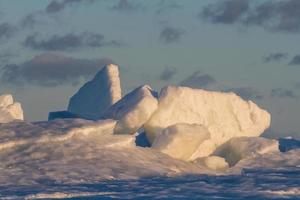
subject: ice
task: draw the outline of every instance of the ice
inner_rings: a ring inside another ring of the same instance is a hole
[[[197,150],[198,146],[205,140],[210,139],[210,134],[208,130],[204,127],[200,125],[194,124],[187,124],[181,123],[179,124],[171,125],[162,131],[155,139],[152,145],[152,148],[156,149],[172,157],[186,161],[188,161],[193,153]]]
[[[8,94],[4,94],[0,96],[0,123],[7,123],[16,120],[24,120],[23,111],[20,103],[18,102],[14,102],[12,95]]]
[[[150,118],[153,113],[157,108],[157,98],[155,97],[156,93],[152,90],[150,86],[144,85],[134,90],[128,94],[119,101],[109,108],[105,113],[103,117],[118,120],[115,130],[114,129],[115,134],[133,134],[144,125],[145,122]]]
[[[174,159],[153,149],[147,148],[140,148],[135,145],[135,135],[118,135],[112,134],[117,121],[111,120],[90,121],[81,119],[61,119],[52,121],[31,123],[25,122],[16,122],[5,124],[0,124],[0,185],[39,185],[41,181],[69,184],[72,183],[95,183],[101,180],[120,179],[135,179],[140,177],[155,176],[161,175],[170,176],[187,173],[192,174],[208,173],[210,171],[190,163]]]
[[[154,113],[150,119],[145,125],[145,129],[149,140],[152,143],[157,135],[164,129],[169,126],[179,123],[197,124],[206,126],[211,134],[211,144],[209,145],[211,149],[203,149],[206,153],[201,156],[207,156],[213,152],[216,147],[224,143],[233,137],[250,136],[260,136],[270,124],[270,114],[266,111],[260,108],[251,101],[245,101],[235,94],[233,93],[228,93],[207,91],[199,89],[193,89],[185,87],[179,87],[169,86],[164,88],[163,88],[159,96],[158,108]],[[203,152],[200,149],[199,152]],[[199,156],[193,156],[196,158]]]
[[[300,141],[295,139],[291,137],[287,137],[283,138],[280,138],[278,139],[279,143],[279,147],[280,151],[284,152],[295,149],[300,149]]]
[[[222,157],[228,162],[230,166],[232,166],[239,162],[239,161],[248,157],[260,155],[267,153],[274,152],[279,152],[279,144],[277,140],[274,140],[261,137],[237,137],[231,139],[216,149],[216,151],[212,154],[214,155]]]
[[[100,71],[96,75],[92,80],[83,85],[75,95],[71,97],[69,102],[68,111],[83,117],[87,119],[91,119],[96,120],[101,118],[101,117],[108,108],[119,100],[121,99],[121,88],[120,83],[118,66],[111,64],[106,66]]]
[[[67,111],[56,111],[52,112],[49,112],[48,118],[49,122],[51,120],[59,119],[74,118],[81,118],[80,116]]]
[[[210,169],[218,171],[224,171],[228,169],[229,167],[229,166],[225,159],[221,157],[217,156],[208,156],[210,157],[205,157],[197,159],[195,162],[196,163],[200,165],[204,166]]]

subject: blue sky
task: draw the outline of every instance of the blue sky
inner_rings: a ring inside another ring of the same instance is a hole
[[[1,78],[0,93],[11,92],[23,105],[26,119],[30,121],[46,119],[49,111],[62,110],[66,109],[69,97],[87,80],[91,78],[105,63],[114,62],[120,66],[122,86],[124,93],[142,84],[148,84],[157,90],[166,85],[171,84],[225,91],[234,91],[246,99],[250,99],[272,113],[272,124],[270,132],[275,135],[292,135],[300,138],[300,80],[299,76],[300,68],[300,1],[296,0],[187,0],[183,1],[175,0],[30,0],[23,1],[15,0],[0,0],[0,60]]]

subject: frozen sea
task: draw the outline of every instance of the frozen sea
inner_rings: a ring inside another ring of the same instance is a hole
[[[124,180],[102,181],[97,184],[67,184],[69,185],[51,183],[46,180],[41,180],[40,184],[28,187],[22,186],[13,186],[0,187],[1,193],[0,198],[3,199],[300,199],[300,167],[292,167],[288,168],[268,169],[244,169],[241,175],[210,176],[208,175],[195,175],[175,177],[151,177],[134,180]]]

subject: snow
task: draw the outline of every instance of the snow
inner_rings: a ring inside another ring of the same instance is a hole
[[[263,199],[278,197],[294,198],[298,195],[300,167],[300,149],[291,150],[285,153],[273,152],[246,157],[238,162],[235,166],[228,169],[223,158],[214,156],[198,159],[195,163],[182,161],[171,157],[152,148],[142,148],[136,146],[135,135],[117,135],[113,134],[117,121],[113,120],[106,120],[92,121],[80,119],[61,119],[44,122],[38,122],[32,123],[19,121],[0,125],[0,199],[75,198],[130,198],[148,199],[176,198],[183,199],[223,198],[232,199],[255,198],[259,197]]]
[[[201,156],[207,156],[214,151],[216,147],[224,143],[233,137],[250,136],[258,136],[262,134],[266,128],[270,127],[270,114],[266,111],[260,108],[251,101],[245,101],[234,93],[228,93],[207,91],[199,89],[194,89],[183,87],[167,86],[160,91],[158,107],[150,119],[145,125],[145,129],[150,143],[152,143],[157,135],[164,129],[169,126],[179,123],[197,124],[206,126],[211,134],[211,140],[210,149],[205,150],[207,153]]]
[[[200,165],[202,165],[210,169],[218,171],[224,171],[228,169],[229,167],[229,166],[225,159],[221,157],[217,156],[210,156],[206,157],[200,158],[195,161],[194,162]]]
[[[155,175],[170,176],[188,173],[208,173],[209,171],[190,163],[174,159],[153,149],[136,147],[135,142],[135,135],[118,135],[112,134],[117,121],[111,120],[89,121],[81,119],[61,119],[47,122],[27,123],[29,122],[17,122],[0,125],[0,185],[33,185],[38,184],[41,180],[50,182],[67,184],[88,183],[94,183],[101,180],[120,179],[133,179]]]
[[[71,97],[69,102],[68,111],[83,117],[83,118],[96,120],[101,118],[104,112],[112,105],[121,99],[121,88],[120,83],[118,66],[111,64],[101,69],[92,80],[83,85],[75,95]]]
[[[193,153],[197,150],[198,146],[205,140],[210,139],[210,134],[208,130],[204,127],[200,125],[194,124],[189,124],[179,123],[181,124],[176,124],[168,127],[161,132],[155,139],[152,145],[152,148],[156,149],[174,158],[180,159],[186,161],[188,161]]]
[[[231,166],[235,165],[239,161],[248,157],[255,156],[258,154],[263,154],[273,152],[279,152],[279,144],[277,140],[274,140],[261,137],[236,137],[229,140],[229,141],[217,148],[213,155],[219,156],[225,158],[225,159],[229,164]]]
[[[115,134],[134,134],[138,129],[142,128],[145,122],[150,118],[153,113],[157,108],[158,103],[155,92],[147,84],[143,86],[139,87],[128,94],[119,101],[109,108],[104,114],[103,118],[109,118],[113,119],[118,120],[115,130],[114,129]]]
[[[20,103],[18,102],[14,102],[12,95],[8,94],[4,94],[0,96],[0,123],[7,123],[16,120],[24,120],[23,111]]]

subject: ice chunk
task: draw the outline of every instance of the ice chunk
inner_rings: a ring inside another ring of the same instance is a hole
[[[107,109],[121,98],[121,89],[119,75],[118,66],[111,64],[106,66],[99,72],[96,75],[92,80],[83,85],[75,95],[71,97],[68,107],[68,111],[83,117],[87,119],[91,119],[96,120],[101,118],[101,117]]]
[[[172,157],[183,160],[187,161],[196,150],[199,145],[205,140],[210,138],[210,134],[208,130],[204,127],[200,125],[194,124],[189,124],[179,123],[181,124],[176,124],[168,127],[161,132],[155,139],[152,145],[152,148],[156,149]]]
[[[205,157],[197,159],[195,162],[200,165],[204,166],[210,169],[218,171],[223,171],[229,168],[229,166],[227,162],[226,162],[224,158],[217,156],[208,156],[210,157]]]
[[[206,126],[211,134],[212,149],[204,150],[208,153],[202,156],[206,156],[214,151],[216,147],[228,141],[230,138],[244,136],[258,136],[262,134],[265,129],[269,127],[270,123],[270,114],[266,111],[260,108],[251,101],[245,101],[234,93],[228,93],[207,91],[199,89],[193,89],[186,87],[179,87],[169,86],[164,88],[163,88],[159,96],[159,101],[158,108],[147,123],[145,124],[145,128],[149,141],[153,142],[157,134],[158,134],[165,128],[171,125],[179,123],[200,124]]]
[[[80,116],[67,111],[55,111],[53,112],[49,112],[48,119],[48,121],[58,119],[74,118],[81,118]]]
[[[7,123],[16,120],[24,120],[23,111],[20,103],[18,102],[14,102],[12,95],[8,94],[5,94],[0,96],[0,123]]]
[[[295,149],[300,149],[300,141],[295,139],[291,137],[286,137],[284,138],[280,138],[278,139],[279,143],[279,147],[281,152],[284,152],[289,151]]]
[[[231,167],[241,160],[247,157],[254,156],[258,154],[263,154],[273,152],[279,152],[279,144],[277,140],[274,140],[261,137],[236,137],[238,138],[233,138],[229,140],[229,141],[217,148],[213,155],[219,156],[224,158],[228,162]]]
[[[134,90],[128,94],[115,104],[108,109],[104,115],[104,118],[109,118],[113,119],[118,120],[117,124],[114,130],[115,134],[134,134],[137,130],[143,126],[146,121],[150,118],[153,113],[157,108],[157,103],[158,105],[157,99],[154,92],[149,85],[144,85]]]

